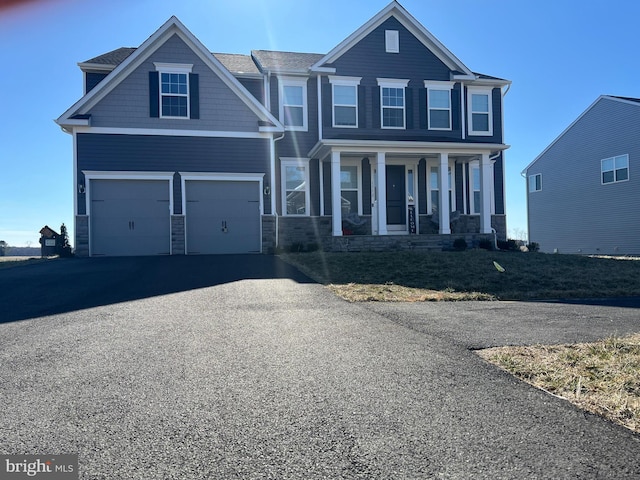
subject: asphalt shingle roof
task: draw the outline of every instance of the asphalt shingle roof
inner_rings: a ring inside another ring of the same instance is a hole
[[[117,66],[129,57],[136,49],[132,47],[122,47],[117,49],[98,56],[81,63],[91,64],[112,65]]]
[[[252,55],[259,63],[262,68],[271,71],[306,73],[310,67],[325,56],[325,54],[307,53],[288,52],[261,50],[253,50]]]
[[[640,99],[639,98],[629,97],[615,96],[613,96],[611,97],[629,101],[640,103]]]
[[[215,53],[213,55],[231,72],[235,74],[259,74],[260,72],[250,55],[237,54]]]

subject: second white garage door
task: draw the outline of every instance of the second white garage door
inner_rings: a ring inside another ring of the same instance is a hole
[[[187,180],[185,184],[186,206],[186,244],[187,254],[211,254],[256,253],[261,252],[260,182],[249,181]]]

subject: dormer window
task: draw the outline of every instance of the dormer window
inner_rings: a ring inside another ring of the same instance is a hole
[[[189,118],[189,75],[192,69],[192,65],[180,64],[171,64],[155,63],[156,70],[159,74],[160,118]]]
[[[395,30],[385,30],[385,51],[388,53],[399,53],[399,31]]]

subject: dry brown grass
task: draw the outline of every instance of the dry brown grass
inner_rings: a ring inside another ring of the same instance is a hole
[[[495,297],[478,292],[457,292],[450,289],[436,290],[408,287],[391,283],[383,284],[360,284],[350,283],[348,284],[329,284],[328,288],[337,295],[346,300],[352,302],[376,301],[385,302],[410,302],[443,301],[486,300],[495,300]]]
[[[609,419],[634,431],[640,432],[640,333],[623,338],[613,337],[598,342],[570,345],[510,347],[500,347],[483,350],[478,352],[481,357],[528,383],[567,400],[581,408]]]

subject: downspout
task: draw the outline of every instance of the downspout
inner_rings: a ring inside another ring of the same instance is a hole
[[[319,140],[323,140],[322,117],[322,106],[321,83],[321,75],[317,75],[317,93],[318,115],[318,136]]]

